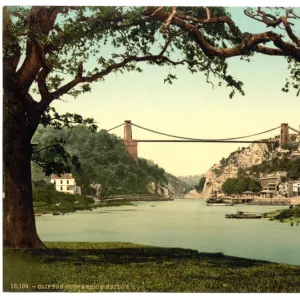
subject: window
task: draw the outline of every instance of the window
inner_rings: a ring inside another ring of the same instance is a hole
[[[61,180],[60,182],[62,185],[63,181],[63,180]]]
[[[67,184],[69,184],[69,180],[67,180]]]
[[[55,182],[57,181],[53,180],[54,185],[57,183]]]
[[[62,185],[60,188],[61,192],[63,189]]]

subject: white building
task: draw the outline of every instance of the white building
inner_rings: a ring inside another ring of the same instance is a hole
[[[293,197],[300,196],[300,180],[296,180],[289,182],[289,197]]]
[[[76,181],[75,180],[72,176],[72,174],[61,174],[60,176],[53,174],[51,176],[51,180],[49,181],[54,184],[57,191],[66,193],[71,194],[81,194],[81,189],[80,187],[76,185]]]

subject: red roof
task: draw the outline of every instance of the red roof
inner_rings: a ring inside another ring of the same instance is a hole
[[[51,179],[74,179],[72,176],[72,174],[62,174],[59,176],[55,174],[52,174],[51,177]]]

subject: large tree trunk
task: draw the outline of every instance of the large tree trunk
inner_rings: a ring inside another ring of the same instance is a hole
[[[31,138],[29,133],[28,124],[28,112],[26,108],[26,100],[22,95],[12,92],[4,91],[4,96],[3,115],[4,119],[3,134],[3,153],[5,198],[3,200],[3,243],[4,247],[22,248],[36,248],[44,246],[37,234],[34,215],[32,197],[31,168],[30,163],[32,150],[30,142]]]

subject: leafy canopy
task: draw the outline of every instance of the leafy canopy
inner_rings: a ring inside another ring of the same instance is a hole
[[[154,163],[140,158],[138,166],[128,154],[121,139],[102,130],[99,132],[93,132],[84,126],[77,126],[73,128],[65,128],[61,130],[57,130],[50,127],[45,129],[40,127],[33,139],[39,141],[39,145],[43,150],[38,152],[41,166],[46,161],[48,165],[52,166],[60,162],[60,156],[57,157],[53,156],[53,148],[45,146],[53,144],[58,140],[64,140],[64,149],[67,155],[64,165],[74,176],[78,185],[82,186],[85,194],[89,193],[89,186],[93,183],[101,183],[101,196],[128,194],[138,194],[149,193],[150,186],[152,182],[158,185],[164,186],[168,183],[166,177],[165,171]],[[71,157],[75,157],[80,161],[79,165],[72,166],[71,161]]]
[[[284,91],[288,91],[291,86],[298,89],[300,52],[299,48],[300,42],[292,27],[299,25],[299,9],[272,9],[266,12],[260,8],[256,11],[252,9],[241,10],[241,14],[277,29],[256,34],[241,31],[224,7],[182,7],[174,8],[162,7],[158,9],[154,7],[79,7],[75,6],[65,7],[45,7],[6,7],[4,15],[4,72],[8,80],[13,70],[22,88],[39,93],[43,101],[40,107],[44,110],[55,100],[66,94],[76,97],[83,93],[91,91],[91,83],[103,80],[110,73],[130,71],[142,71],[140,62],[172,67],[184,64],[192,73],[203,72],[206,76],[206,81],[212,84],[224,84],[231,89],[230,97],[237,91],[243,94],[242,83],[227,72],[227,57],[238,56],[245,60],[255,53],[287,57],[292,79],[285,87]],[[170,70],[165,81],[171,83],[177,76]],[[278,34],[276,30],[283,24],[285,30]],[[288,21],[293,18],[293,23]],[[28,69],[29,64],[32,68]]]

